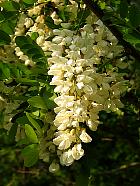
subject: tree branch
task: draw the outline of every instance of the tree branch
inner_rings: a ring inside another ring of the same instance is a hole
[[[117,26],[114,26],[110,20],[103,20],[104,13],[99,7],[96,2],[94,2],[91,0],[83,0],[83,1],[90,10],[101,20],[104,24],[112,33],[119,41],[123,46],[127,55],[130,55],[134,57],[139,60],[140,60],[140,52],[135,49],[130,43],[124,40],[123,35],[116,27]]]
[[[140,162],[132,162],[132,163],[124,165],[121,165],[120,167],[107,171],[101,172],[98,174],[104,174],[102,175],[107,174],[115,174],[113,173],[119,174],[121,171],[125,171],[129,169],[129,168],[140,167]]]

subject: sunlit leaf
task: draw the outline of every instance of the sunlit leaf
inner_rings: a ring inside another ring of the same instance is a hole
[[[26,115],[28,119],[31,123],[34,128],[40,133],[42,132],[42,131],[39,125],[36,121],[36,120],[31,117],[31,114],[27,113],[26,114]]]
[[[33,4],[37,2],[37,0],[23,0],[24,3],[29,4]]]
[[[24,165],[27,167],[31,167],[32,166],[37,162],[39,154],[38,144],[33,144],[26,146],[22,151],[21,153],[24,159]]]
[[[28,99],[28,102],[31,106],[43,109],[47,109],[47,108],[44,98],[39,96],[33,96],[35,97],[30,97],[32,98]]]
[[[30,142],[34,143],[38,143],[38,139],[36,134],[34,130],[30,125],[26,124],[25,125],[25,132],[27,136],[30,141]]]
[[[0,46],[8,44],[11,42],[11,39],[9,35],[5,32],[1,30],[0,31]]]

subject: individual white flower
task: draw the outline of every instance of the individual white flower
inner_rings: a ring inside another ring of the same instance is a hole
[[[72,149],[72,155],[75,160],[79,160],[84,154],[84,150],[82,148],[81,144],[75,144],[73,148]]]
[[[59,168],[59,164],[52,162],[50,166],[49,167],[49,172],[54,173],[58,171],[60,167]]]
[[[79,128],[79,122],[77,121],[72,121],[71,124],[72,126],[77,128],[78,126]]]
[[[94,120],[89,119],[87,123],[88,126],[92,131],[96,131],[99,123],[99,121],[97,120],[94,121]]]
[[[74,159],[72,155],[72,150],[70,149],[67,151],[62,153],[62,155],[60,157],[60,163],[63,165],[69,166],[70,165],[74,162]]]
[[[36,39],[36,43],[41,46],[44,44],[45,40],[44,36],[40,36]]]
[[[67,105],[72,102],[73,102],[75,98],[74,97],[74,96],[73,96],[64,95],[60,96],[54,99],[55,103],[59,106],[62,107],[66,107],[66,105]]]
[[[62,42],[63,38],[62,36],[56,36],[52,39],[52,43],[53,42],[57,44],[60,44]]]
[[[38,27],[36,22],[32,27],[29,28],[29,31],[32,32],[38,32]]]
[[[21,55],[22,57],[23,53],[18,46],[17,48],[16,46],[15,51],[16,55],[20,57]]]
[[[49,163],[50,159],[50,153],[45,153],[43,158],[42,158],[44,162]]]
[[[25,24],[26,28],[28,28],[32,26],[34,22],[33,21],[31,18],[26,18],[25,21],[24,26]]]
[[[28,66],[33,66],[34,64],[34,63],[31,59],[27,59],[26,61],[25,59],[25,65],[27,66],[30,65]]]
[[[92,141],[92,138],[87,134],[85,130],[82,130],[82,131],[79,137],[80,137],[81,141],[85,143],[88,143]]]
[[[37,17],[35,21],[35,22],[40,24],[44,24],[44,15],[39,15],[41,16],[37,16]]]
[[[84,83],[82,82],[80,82],[76,84],[78,88],[78,89],[82,89],[84,87]]]
[[[29,59],[27,55],[22,55],[18,58],[24,61],[28,60]]]
[[[73,141],[73,136],[72,138],[71,134],[67,133],[68,134],[62,134],[54,139],[53,142],[55,145],[58,145],[58,149],[63,150],[64,150],[70,147],[70,146]]]
[[[20,36],[24,34],[25,30],[25,28],[16,28],[15,35],[16,36]]]
[[[86,93],[84,94],[89,94],[89,95],[93,94],[93,88],[91,86],[87,85],[85,85],[83,91]]]
[[[43,7],[39,5],[34,7],[33,8],[28,10],[28,14],[31,18],[33,15],[39,15],[42,8]]]

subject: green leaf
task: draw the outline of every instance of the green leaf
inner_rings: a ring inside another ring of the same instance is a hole
[[[37,0],[23,0],[24,3],[29,4],[33,4],[37,2]]]
[[[59,25],[55,25],[54,22],[54,21],[50,16],[46,16],[45,18],[45,22],[48,27],[52,29],[56,29],[60,27]]]
[[[31,39],[34,40],[36,40],[38,38],[39,34],[37,32],[33,32],[31,35]]]
[[[0,22],[4,21],[4,19],[5,19],[3,14],[2,13],[1,11],[0,13]]]
[[[70,13],[64,10],[59,10],[58,13],[58,15],[60,18],[61,19],[65,22],[68,22],[70,14]]]
[[[36,134],[34,130],[30,125],[26,124],[25,125],[25,132],[27,136],[30,141],[30,142],[34,143],[38,143],[38,139]]]
[[[19,46],[22,52],[31,58],[33,58],[35,55],[36,57],[34,60],[38,61],[40,58],[46,59],[42,57],[44,57],[44,53],[41,47],[32,39],[30,38],[32,37],[26,36],[17,36],[15,40],[17,45]]]
[[[18,38],[17,36],[15,40],[17,45],[18,45],[21,49],[23,45],[24,46],[26,44],[32,44],[32,41],[30,41],[29,37],[23,36],[18,36]]]
[[[106,5],[106,3],[104,2],[100,2],[100,4],[99,4],[101,9],[105,9]]]
[[[27,124],[28,122],[28,120],[26,116],[23,116],[18,118],[17,117],[16,121],[18,124],[23,125]]]
[[[22,42],[22,40],[21,40],[17,42],[21,42],[23,43],[19,43],[17,44],[21,47],[19,48],[24,51],[24,50],[29,51],[27,50],[32,49],[33,45],[31,44],[27,44]],[[26,41],[25,40],[25,42],[26,42]]]
[[[32,144],[27,146],[22,150],[21,155],[23,156],[24,160],[24,164],[26,167],[30,167],[34,165],[37,161],[39,156],[39,152],[38,145],[36,144]]]
[[[50,109],[54,109],[56,107],[56,103],[54,101],[55,96],[50,97],[52,98],[46,99],[47,108]]]
[[[121,19],[122,18],[126,18],[128,14],[128,4],[127,0],[121,0],[120,7],[119,6],[120,14]]]
[[[16,11],[20,8],[19,3],[12,1],[6,1],[2,3],[1,2],[0,7],[2,7],[7,11]]]
[[[0,46],[9,44],[11,41],[11,40],[10,36],[6,33],[4,31],[0,30]]]
[[[40,133],[42,133],[42,131],[39,125],[31,116],[32,115],[26,112],[26,115],[28,119],[35,129]]]
[[[7,130],[3,128],[0,128],[0,135],[4,135],[2,134],[6,135],[7,134]]]
[[[24,139],[19,140],[16,145],[17,146],[28,145],[29,143],[29,139],[28,138],[24,138]]]
[[[139,50],[140,50],[140,43],[138,43],[134,46]]]
[[[110,20],[111,17],[113,17],[113,12],[106,12],[106,13],[102,18],[103,21]]]
[[[88,9],[84,9],[86,10],[82,10],[78,11],[77,15],[77,19],[75,23],[75,29],[80,28],[82,25],[83,27],[86,21],[86,18],[89,16],[90,12]]]
[[[38,81],[25,78],[18,78],[17,77],[16,82],[21,83],[27,85],[38,85]]]
[[[31,106],[43,109],[47,109],[47,108],[44,98],[39,96],[35,96],[30,98],[29,97],[28,102]]]
[[[133,5],[130,7],[129,13],[129,17],[131,25],[135,27],[135,28],[139,26],[140,24],[140,10],[137,6]]]
[[[4,110],[2,110],[2,111],[0,110],[0,125],[3,124],[4,121]],[[0,108],[1,109],[1,108]]]
[[[11,143],[14,142],[17,130],[17,128],[18,124],[16,123],[14,123],[10,129],[8,137],[9,137],[9,140]]]
[[[14,29],[13,25],[11,25],[10,21],[4,21],[1,25],[1,30],[8,34],[13,34]]]
[[[138,34],[134,32],[127,34],[124,35],[124,39],[129,42],[133,44],[140,43],[140,34]]]
[[[9,65],[4,64],[0,64],[0,70],[1,68],[4,76],[6,76],[4,77],[8,79],[10,76],[10,70],[8,66]]]

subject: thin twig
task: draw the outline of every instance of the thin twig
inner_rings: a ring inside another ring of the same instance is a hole
[[[124,171],[130,168],[139,167],[140,166],[140,162],[133,162],[131,163],[126,165],[122,165],[118,168],[107,171],[105,171],[98,174],[108,174],[121,173],[119,172]]]
[[[26,174],[34,174],[38,175],[39,174],[39,170],[35,171],[31,170],[27,170],[21,169],[23,170],[17,170],[17,173]]]

